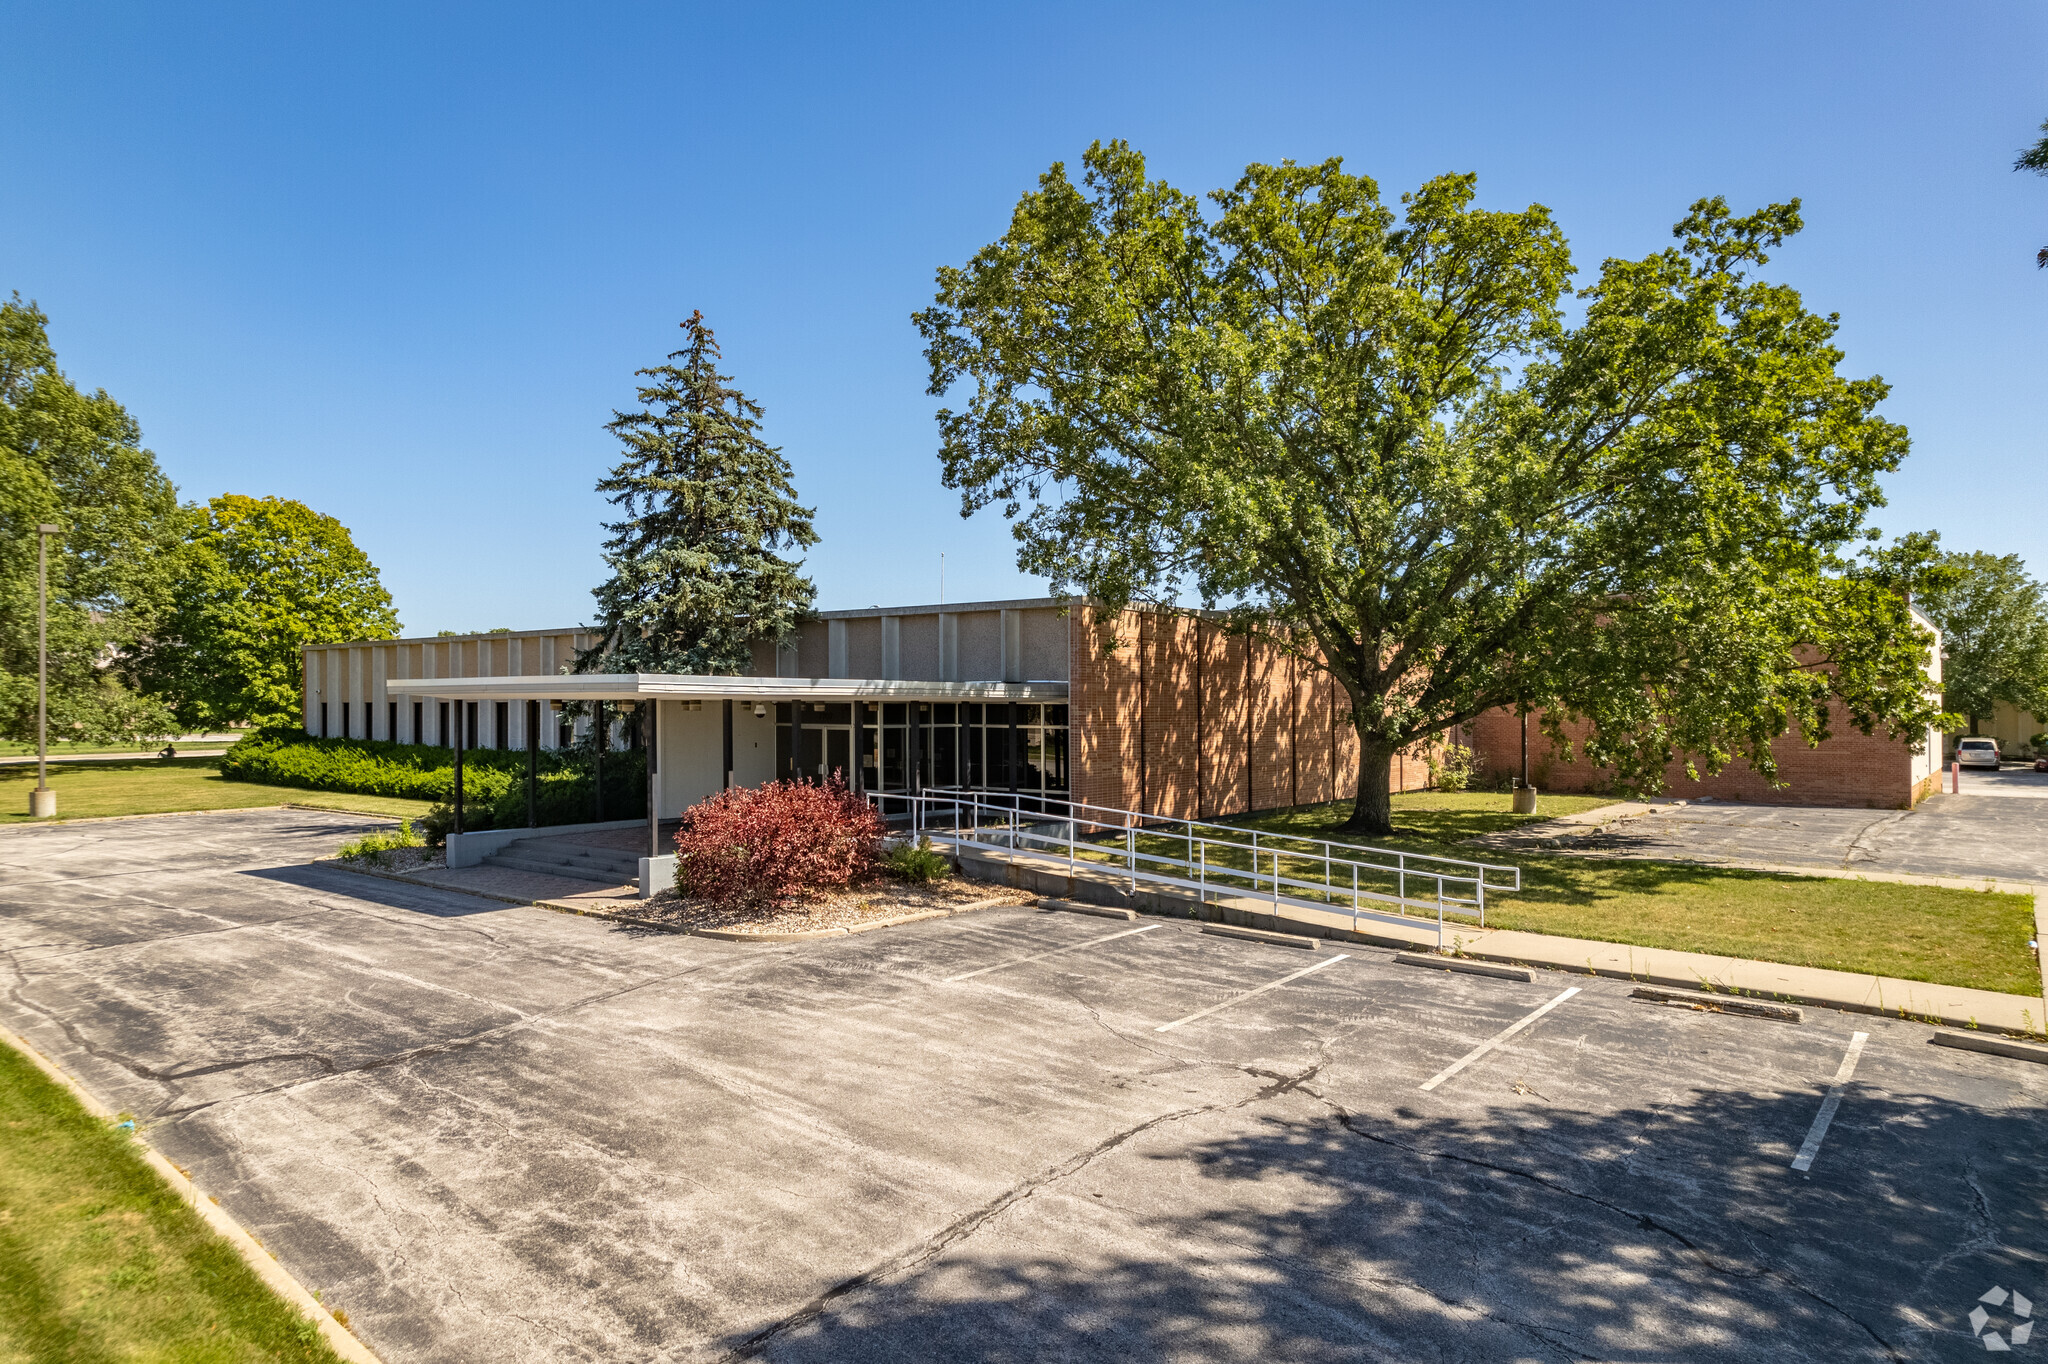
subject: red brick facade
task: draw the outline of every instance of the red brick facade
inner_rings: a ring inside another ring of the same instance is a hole
[[[1111,655],[1101,653],[1091,619],[1075,620],[1070,668],[1071,783],[1076,801],[1167,816],[1201,818],[1350,798],[1356,791],[1358,744],[1346,719],[1343,692],[1327,674],[1301,663],[1274,646],[1228,635],[1214,622],[1158,612],[1129,611],[1119,622],[1120,647]],[[1426,764],[1416,755],[1398,758],[1389,784],[1396,790],[1418,790],[1427,784]]]
[[[1939,771],[1915,780],[1915,756],[1903,741],[1887,738],[1881,730],[1867,737],[1853,727],[1839,708],[1832,719],[1833,735],[1815,748],[1791,734],[1772,745],[1783,787],[1773,788],[1745,762],[1734,762],[1717,775],[1695,781],[1687,776],[1682,762],[1674,762],[1666,773],[1663,796],[1684,799],[1742,800],[1768,804],[1907,809],[1939,786]],[[1572,793],[1599,789],[1609,780],[1609,774],[1587,762],[1581,750],[1570,763],[1555,756],[1540,731],[1538,716],[1529,719],[1531,783],[1541,790]],[[1482,716],[1469,728],[1478,768],[1485,773],[1518,773],[1520,722],[1511,711],[1499,710]],[[1589,727],[1566,725],[1576,747]]]

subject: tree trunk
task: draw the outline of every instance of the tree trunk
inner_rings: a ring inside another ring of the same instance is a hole
[[[1969,721],[1969,735],[1972,737],[1979,737],[1979,718],[1976,714],[1972,714],[1968,717]]]
[[[1341,832],[1383,838],[1392,833],[1391,812],[1391,771],[1395,748],[1383,741],[1360,733],[1360,742],[1357,790],[1353,814],[1341,828]]]

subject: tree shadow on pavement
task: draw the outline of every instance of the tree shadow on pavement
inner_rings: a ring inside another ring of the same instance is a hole
[[[1503,1103],[1479,1121],[1401,1113],[1390,1119],[1353,1114],[1305,1092],[1250,1133],[1175,1147],[1162,1128],[1017,1201],[947,1245],[910,1249],[893,1266],[730,1348],[782,1364],[904,1359],[1047,1360],[1913,1360],[1981,1357],[1966,1314],[1994,1284],[2047,1303],[2048,1126],[2027,1106],[1979,1108],[1929,1096],[1856,1094],[1842,1110],[1811,1177],[1787,1168],[1818,1106],[1818,1095],[1699,1090],[1685,1107],[1632,1108],[1603,1118]]]

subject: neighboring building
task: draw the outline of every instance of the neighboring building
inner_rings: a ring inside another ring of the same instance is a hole
[[[888,791],[954,785],[1184,817],[1206,817],[1352,797],[1356,781],[1356,742],[1334,683],[1272,647],[1228,635],[1215,623],[1149,611],[1127,611],[1119,621],[1121,648],[1104,656],[1082,606],[1055,598],[820,613],[786,649],[760,643],[747,677],[563,674],[592,635],[565,629],[309,646],[305,651],[305,724],[308,734],[447,745],[459,724],[468,746],[524,749],[531,715],[537,748],[555,748],[568,740],[558,706],[576,700],[655,706],[660,814],[668,818],[723,786],[841,770],[865,789]],[[1403,758],[1392,776],[1395,789],[1418,789],[1427,781],[1422,761]]]
[[[1769,804],[1909,809],[1939,788],[1943,747],[1940,731],[1931,728],[1915,743],[1887,737],[1881,727],[1872,736],[1860,733],[1837,703],[1831,710],[1831,737],[1811,747],[1795,732],[1773,742],[1779,785],[1774,787],[1744,761],[1733,762],[1716,775],[1695,780],[1686,774],[1682,757],[1666,770],[1662,797],[1746,801]],[[1529,716],[1531,785],[1549,792],[1580,792],[1604,789],[1609,774],[1585,761],[1581,744],[1590,726],[1566,725],[1576,753],[1571,763],[1554,756],[1540,731],[1540,716]],[[1503,710],[1482,715],[1468,730],[1478,764],[1490,773],[1519,774],[1521,723],[1512,712]],[[1937,636],[1927,673],[1929,689],[1938,697],[1941,680],[1939,631],[1916,610],[1914,620]]]
[[[1998,739],[2002,754],[2008,758],[2048,751],[2048,745],[2035,745],[2034,736],[2048,732],[2048,720],[2000,700],[1996,703],[1993,715],[1979,722],[1977,733]],[[1957,739],[1971,732],[1966,728],[1946,735],[1945,753],[1952,758]]]

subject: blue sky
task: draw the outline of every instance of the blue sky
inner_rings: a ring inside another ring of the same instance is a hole
[[[1937,528],[1951,547],[2019,553],[2048,574],[2047,276],[2032,261],[2048,237],[2048,180],[2008,169],[2048,111],[2048,12],[2037,5],[887,6],[523,6],[8,6],[0,14],[0,284],[44,305],[65,370],[125,401],[185,496],[284,494],[341,518],[381,568],[408,631],[563,625],[588,618],[604,505],[591,488],[616,455],[601,425],[633,396],[631,372],[675,347],[679,319],[702,308],[740,385],[763,404],[825,538],[809,560],[825,608],[935,600],[942,551],[950,601],[1039,593],[992,513],[964,523],[939,477],[914,310],[930,301],[933,272],[997,236],[1035,175],[1099,138],[1128,138],[1162,176],[1191,191],[1229,184],[1248,162],[1340,156],[1393,195],[1438,172],[1476,170],[1488,206],[1550,205],[1582,265],[1657,250],[1692,199],[1719,192],[1740,207],[1801,195],[1809,228],[1772,266],[1818,310],[1841,313],[1847,372],[1884,374],[1915,446],[1878,521],[1887,531]]]

